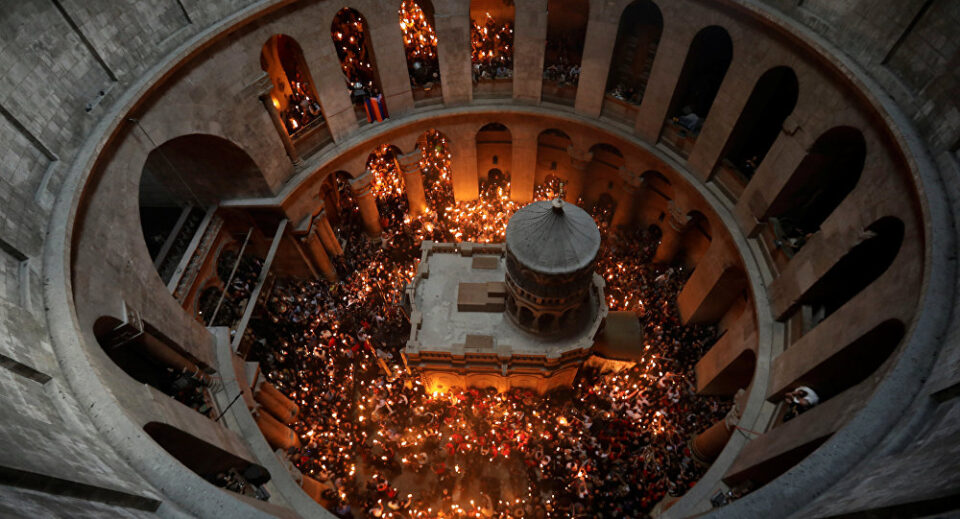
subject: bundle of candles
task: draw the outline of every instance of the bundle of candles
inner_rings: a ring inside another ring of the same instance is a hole
[[[385,149],[370,161],[380,187],[375,190],[388,239],[376,246],[363,237],[360,217],[348,188],[341,190],[342,219],[338,230],[348,245],[336,262],[342,281],[332,285],[317,281],[288,280],[278,284],[265,305],[263,316],[251,325],[256,338],[254,353],[272,382],[301,406],[300,420],[294,426],[303,446],[288,452],[299,469],[325,486],[324,505],[342,517],[644,517],[664,495],[681,495],[705,470],[694,462],[685,442],[726,414],[729,401],[693,395],[692,367],[716,333],[711,327],[681,326],[673,303],[687,273],[650,264],[659,236],[644,229],[605,232],[597,271],[605,278],[610,309],[636,310],[644,326],[644,357],[633,367],[610,375],[583,369],[572,388],[540,397],[520,389],[501,394],[491,389],[455,389],[445,393],[429,393],[415,372],[405,367],[400,354],[411,329],[400,300],[403,288],[414,275],[420,239],[455,236],[476,241],[502,239],[505,222],[518,206],[504,194],[506,186],[485,186],[481,200],[465,203],[453,202],[446,138],[432,131],[421,142],[423,174],[431,212],[415,219],[404,213],[402,179]],[[539,197],[550,198],[559,186],[538,186]]]

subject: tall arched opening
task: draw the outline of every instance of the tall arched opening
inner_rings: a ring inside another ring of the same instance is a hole
[[[544,59],[542,94],[542,101],[573,106],[576,95],[576,90],[579,78],[585,38],[589,15],[589,0],[547,0],[548,21]]]
[[[655,3],[649,0],[636,0],[627,6],[620,18],[614,49],[608,74],[605,98],[602,107],[601,115],[632,125],[636,120],[638,107],[643,99],[663,29],[663,20],[661,12]]]
[[[418,106],[442,102],[442,95],[436,36],[433,4],[428,0],[403,0],[398,11],[399,23],[403,38],[407,67],[415,102]]]
[[[297,155],[302,156],[332,141],[332,137],[325,123],[325,118],[313,80],[298,42],[290,36],[279,34],[269,38],[262,48],[260,61],[261,67],[270,77],[271,89],[264,102],[272,117],[279,120],[278,128],[283,130],[281,137],[289,140]]]
[[[378,121],[386,117],[386,106],[382,93],[382,86],[373,49],[369,24],[360,12],[351,8],[344,8],[336,13],[331,25],[331,35],[341,66],[350,96],[359,120]]]
[[[690,153],[713,104],[733,57],[733,44],[728,32],[720,26],[709,26],[698,32],[691,43],[667,111],[667,117],[660,136],[661,141],[685,159]]]
[[[485,186],[488,182],[488,172],[495,169],[501,171],[501,178],[509,179],[511,174],[512,144],[512,136],[510,130],[502,124],[494,122],[485,125],[476,133],[476,148],[478,164],[479,181],[481,186]],[[505,194],[509,196],[509,182],[503,189]]]
[[[732,186],[736,198],[738,198],[780,134],[786,119],[792,112],[797,103],[799,88],[796,75],[790,67],[780,66],[771,69],[764,73],[757,82],[726,142],[721,155],[721,162],[717,168],[717,179],[725,186]]]
[[[500,0],[471,0],[470,7],[471,31],[471,59],[474,96],[478,98],[505,97],[512,97],[514,18],[515,9],[513,3]]]

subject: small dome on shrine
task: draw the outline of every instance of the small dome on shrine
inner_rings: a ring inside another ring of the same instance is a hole
[[[599,230],[593,218],[585,211],[578,206],[557,199],[550,201],[542,201],[531,203],[515,213],[509,221],[506,230],[506,246],[520,264],[534,271],[545,274],[560,274],[576,272],[590,265],[595,259],[599,250],[601,238]]]

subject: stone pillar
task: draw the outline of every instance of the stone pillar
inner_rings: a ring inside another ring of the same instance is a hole
[[[619,20],[600,19],[601,12],[597,18],[591,17],[588,22],[581,66],[581,74],[577,88],[575,106],[576,111],[591,117],[596,117],[600,115],[605,94],[605,90],[619,25]]]
[[[657,142],[660,134],[684,64],[690,44],[698,28],[692,24],[671,23],[665,18],[663,30],[651,72],[638,113],[635,131],[643,139],[651,143]]]
[[[739,389],[748,386],[752,380],[756,365],[756,354],[757,344],[756,323],[752,311],[744,310],[737,320],[703,356],[695,365],[696,393],[702,395],[731,396]]]
[[[654,263],[669,263],[673,261],[680,250],[682,246],[683,236],[689,228],[692,218],[689,216],[671,200],[668,203],[668,225],[662,227],[662,237],[654,258]]]
[[[472,136],[462,135],[451,141],[451,167],[454,195],[455,201],[476,200],[479,195],[479,185],[477,169],[476,139]]]
[[[324,276],[329,282],[334,282],[338,279],[336,271],[324,247],[320,236],[316,229],[316,225],[310,227],[310,229],[304,240],[313,264]]]
[[[759,166],[734,207],[733,212],[738,224],[747,236],[752,237],[757,235],[768,216],[768,212],[776,199],[788,186],[790,180],[806,156],[809,149],[812,145],[811,132],[817,132],[817,128],[801,131],[794,127],[792,135],[782,131]]]
[[[513,97],[518,100],[535,103],[539,103],[541,97],[548,16],[546,0],[529,0],[515,4],[513,79]],[[560,17],[564,13],[555,13]]]
[[[327,125],[335,142],[340,142],[359,127],[357,120],[336,52],[335,46],[329,32],[329,24],[324,28],[321,23],[316,25],[314,34],[306,34],[298,40],[302,47],[304,56],[313,77],[326,79],[314,83]]]
[[[717,322],[730,307],[736,298],[741,297],[746,284],[746,276],[741,268],[722,255],[718,247],[710,247],[677,297],[677,305],[683,325],[701,323],[705,324]]]
[[[472,101],[471,53],[469,7],[461,8],[458,3],[437,2],[434,19],[438,45],[437,49],[444,105],[466,104]]]
[[[583,190],[585,178],[585,172],[593,157],[593,153],[589,151],[576,148],[571,144],[567,150],[570,157],[571,165],[571,177],[565,189],[565,200],[571,203],[576,204],[578,198],[581,194]]]
[[[511,159],[512,165],[510,198],[522,202],[532,201],[536,179],[538,143],[538,136],[535,128],[523,126],[516,129],[513,133]]]
[[[634,220],[636,205],[637,191],[645,186],[643,178],[638,174],[630,170],[624,166],[621,166],[619,171],[624,183],[621,188],[615,193],[617,205],[611,221],[611,227],[615,229],[620,226],[624,226],[631,225]]]
[[[409,207],[410,214],[414,216],[423,214],[426,210],[427,206],[421,171],[420,161],[422,157],[422,153],[419,149],[404,155],[398,155],[395,159],[398,170],[402,173]]]
[[[401,31],[398,28],[398,17],[396,9],[373,10],[367,14],[367,18],[372,36],[371,41],[376,66],[379,76],[388,113],[392,115],[398,115],[413,109],[414,103]]]
[[[373,173],[368,170],[357,178],[350,180],[351,189],[356,199],[363,223],[366,234],[372,239],[379,239],[381,232],[380,218],[375,199],[371,191],[371,184],[373,180]]]
[[[301,443],[295,432],[272,416],[263,409],[258,409],[253,412],[258,427],[271,447],[275,449],[288,449],[291,447],[300,447]]]
[[[259,386],[254,394],[254,399],[263,406],[263,408],[280,421],[285,424],[291,424],[296,422],[299,412],[299,406],[279,391],[269,382],[263,381]]]
[[[741,412],[739,405],[735,403],[725,417],[715,423],[708,429],[696,435],[690,442],[690,449],[695,459],[703,464],[710,464],[717,458],[731,437],[739,420]]]
[[[273,103],[273,97],[269,94],[264,94],[260,99],[270,116],[271,121],[275,127],[282,142],[284,148],[293,165],[297,165],[301,163],[301,159],[297,153],[291,138],[287,132],[285,125],[278,110]]]
[[[339,241],[336,236],[326,214],[325,210],[322,206],[318,214],[313,218],[316,232],[319,236],[322,242],[324,247],[331,256],[339,256],[343,254],[343,251]]]

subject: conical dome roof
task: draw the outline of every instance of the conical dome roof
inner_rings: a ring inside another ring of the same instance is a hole
[[[547,274],[557,274],[570,273],[583,269],[593,262],[599,250],[601,238],[597,225],[588,213],[575,205],[557,199],[552,201],[541,201],[532,203],[519,210],[511,217],[506,229],[506,240],[507,248],[522,265],[536,272]]]

